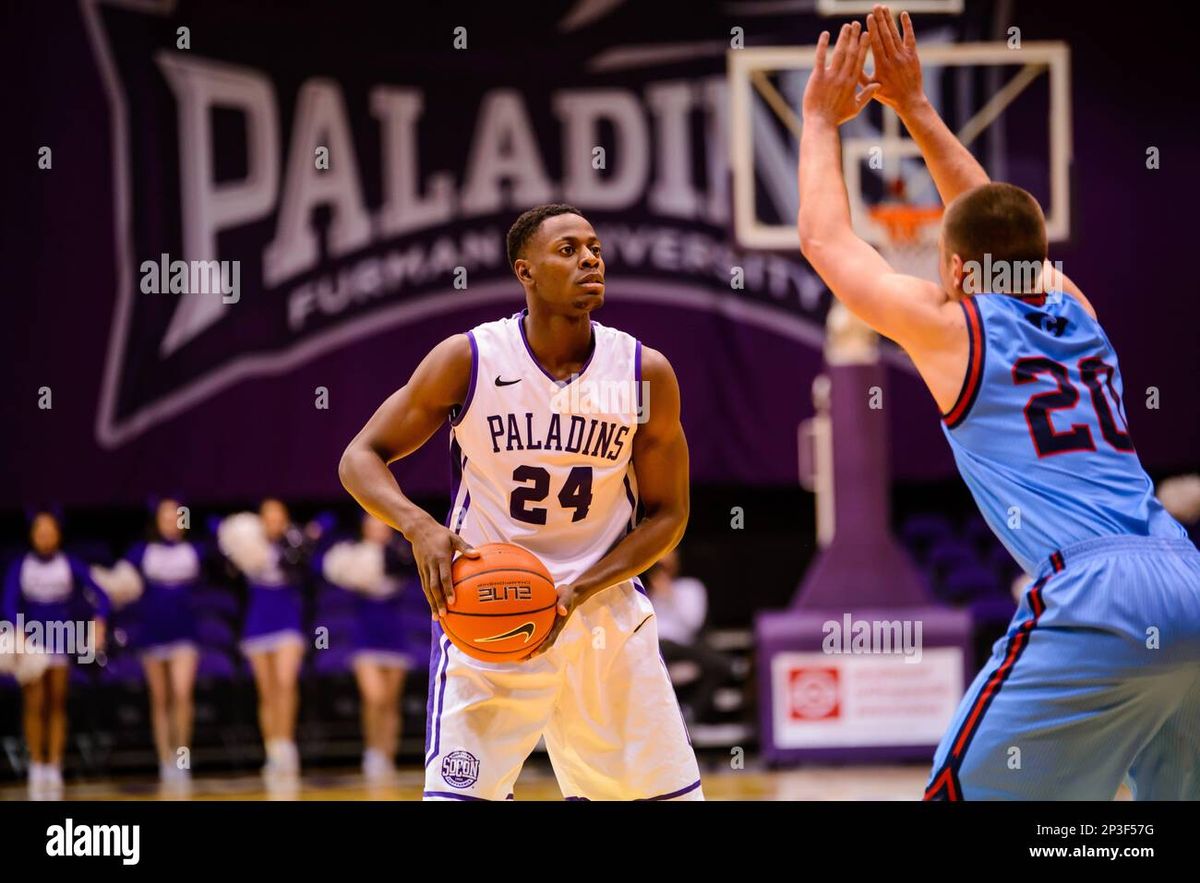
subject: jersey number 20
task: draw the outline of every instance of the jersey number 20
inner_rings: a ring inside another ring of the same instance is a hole
[[[543,525],[547,523],[547,509],[543,507],[531,507],[527,504],[544,501],[550,491],[550,474],[545,468],[521,464],[513,471],[513,480],[524,486],[514,488],[510,496],[510,515],[514,520],[532,524]],[[563,509],[574,509],[572,522],[580,521],[587,516],[592,500],[592,489],[593,471],[591,466],[574,466],[556,496]]]
[[[1012,367],[1013,382],[1018,385],[1035,382],[1041,374],[1048,374],[1058,387],[1050,391],[1034,394],[1023,409],[1039,457],[1076,451],[1096,451],[1090,428],[1086,423],[1073,423],[1069,430],[1055,430],[1051,417],[1053,411],[1075,408],[1080,398],[1078,389],[1071,383],[1067,367],[1046,357],[1030,357],[1017,360]],[[1132,452],[1134,448],[1129,435],[1119,427],[1107,394],[1113,397],[1119,414],[1120,401],[1113,384],[1114,368],[1096,357],[1088,357],[1080,360],[1077,367],[1080,379],[1090,392],[1091,401],[1104,440],[1118,452]]]

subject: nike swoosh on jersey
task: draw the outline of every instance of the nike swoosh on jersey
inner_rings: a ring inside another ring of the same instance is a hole
[[[500,641],[520,635],[524,633],[524,638],[523,643],[527,643],[532,637],[536,629],[534,622],[528,622],[505,633],[491,637],[475,639],[475,643],[488,643]]]
[[[499,375],[496,376],[495,383],[496,386],[501,387],[510,385],[521,382],[522,377],[515,380],[503,381]]]

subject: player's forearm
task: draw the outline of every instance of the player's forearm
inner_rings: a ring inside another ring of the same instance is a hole
[[[989,176],[981,165],[945,123],[927,98],[923,97],[900,109],[900,117],[922,154],[944,204],[948,204],[961,193],[989,182]]]
[[[339,477],[344,487],[354,498],[364,510],[397,530],[410,540],[412,531],[421,523],[432,517],[405,496],[383,458],[368,446],[353,443],[344,453],[339,464]]]
[[[802,249],[811,243],[822,241],[852,229],[848,198],[841,166],[840,141],[836,124],[819,117],[805,117],[802,133],[798,174],[799,186],[799,201],[798,228]]]
[[[582,600],[599,591],[632,578],[646,571],[679,543],[685,531],[688,515],[686,508],[662,508],[646,517],[599,561],[576,581],[575,590]]]

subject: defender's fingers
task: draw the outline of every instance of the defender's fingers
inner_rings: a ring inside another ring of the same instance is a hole
[[[916,50],[916,45],[915,32],[912,25],[911,19],[907,11],[901,12],[901,22],[903,26],[903,44],[907,49]]]
[[[868,25],[868,35],[874,56],[875,65],[875,69],[878,73],[882,63],[886,63],[887,57],[887,51],[881,40],[879,24],[874,14],[867,17]]]
[[[846,52],[849,29],[849,25],[847,24],[840,29],[838,37],[830,63],[831,70],[835,73],[840,72],[844,63],[844,59]]]
[[[859,81],[862,82],[866,56],[870,45],[869,39],[866,34],[862,34],[859,39],[857,56],[854,62],[854,66],[850,71],[857,74]]]
[[[894,56],[897,48],[892,38],[890,13],[886,7],[880,6],[875,9],[876,26],[875,30],[884,52],[889,57]]]
[[[888,40],[892,41],[892,52],[899,52],[903,45],[900,41],[900,32],[896,27],[896,21],[891,9],[884,5],[883,10],[883,16],[888,19]]]
[[[865,58],[865,41],[862,35],[861,26],[857,21],[852,24],[842,71],[844,76],[856,78],[858,74],[862,69]]]
[[[897,27],[896,19],[891,13],[890,8],[885,7],[889,35],[892,41],[893,48],[898,51],[903,46],[901,35]]]
[[[823,72],[826,65],[826,51],[829,40],[829,31],[823,31],[819,36],[815,55],[814,68],[814,72]]]

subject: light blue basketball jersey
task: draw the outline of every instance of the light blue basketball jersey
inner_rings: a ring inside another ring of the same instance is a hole
[[[957,401],[944,417],[943,428],[961,473],[988,524],[1024,569],[1034,575],[1053,552],[1091,538],[1119,535],[1171,538],[1187,537],[1184,528],[1163,509],[1135,452],[1126,423],[1122,382],[1115,352],[1100,326],[1072,296],[1057,292],[1031,299],[995,293],[964,298],[961,302],[967,321],[970,350],[967,373]]]

